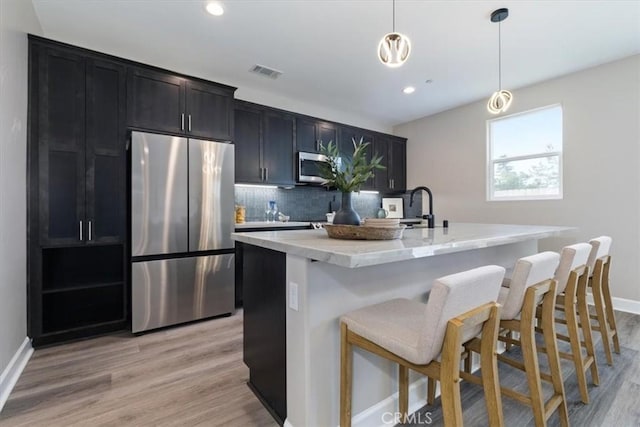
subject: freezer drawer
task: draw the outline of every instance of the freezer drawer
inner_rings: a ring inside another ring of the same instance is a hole
[[[138,262],[132,262],[132,332],[137,332],[233,312],[234,308],[234,254],[217,255]]]
[[[132,132],[131,175],[132,256],[176,253],[188,251],[188,146],[186,138],[136,132]]]

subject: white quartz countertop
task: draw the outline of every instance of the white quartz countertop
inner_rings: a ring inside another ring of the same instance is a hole
[[[330,239],[324,229],[314,230],[269,231],[246,233],[238,232],[231,234],[234,240],[245,243],[332,264],[351,268],[375,265],[488,247],[568,234],[577,228],[564,226],[545,226],[490,224],[453,223],[447,228],[438,227],[434,229],[406,229],[402,239],[383,241],[344,240]]]
[[[265,228],[293,227],[310,227],[310,222],[295,222],[297,221],[284,222],[276,221],[278,222],[256,221],[252,222],[247,222],[240,224],[235,224],[235,228],[239,230],[242,229]]]

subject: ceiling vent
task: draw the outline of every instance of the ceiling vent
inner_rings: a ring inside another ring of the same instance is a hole
[[[259,75],[273,79],[277,79],[282,73],[282,72],[277,70],[260,65],[257,64],[251,68],[250,71]]]

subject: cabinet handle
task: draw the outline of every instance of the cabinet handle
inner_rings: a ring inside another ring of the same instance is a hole
[[[185,131],[184,130],[184,122],[185,116],[183,112],[181,115],[181,130]]]
[[[265,168],[265,179],[263,180],[268,181],[268,168]]]
[[[190,113],[188,116],[188,131],[191,132],[192,128],[192,118]]]
[[[88,221],[88,240],[91,241],[92,239],[92,221]]]
[[[83,221],[79,221],[79,240],[82,241],[83,239]]]
[[[395,183],[394,179],[391,179],[392,187],[390,188],[395,189]]]
[[[264,181],[264,170],[261,166],[260,168],[260,176],[261,174],[260,180],[263,181]]]

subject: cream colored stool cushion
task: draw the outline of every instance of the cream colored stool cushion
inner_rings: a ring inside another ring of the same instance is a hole
[[[437,279],[433,285],[427,304],[404,299],[396,299],[367,307],[345,314],[341,319],[350,330],[401,357],[413,363],[422,365],[430,362],[440,354],[448,321],[453,318],[485,303],[497,300],[501,282],[504,276],[505,268],[498,266],[485,266]],[[475,330],[471,331],[462,340],[467,340],[480,333],[480,326]]]
[[[577,243],[579,244],[570,245],[563,248],[560,254],[560,260],[559,265],[555,273],[554,278],[557,282],[557,294],[560,294],[564,292],[569,278],[570,272],[581,265],[586,265],[591,251],[591,245],[586,243]]]
[[[589,276],[592,277],[595,266],[596,260],[605,256],[609,255],[612,242],[612,238],[608,236],[601,236],[588,241],[591,246],[591,250],[588,259],[587,264],[589,268]]]
[[[498,301],[503,307],[501,313],[501,319],[505,320],[509,320],[513,319],[520,314],[527,288],[548,279],[552,279],[555,271],[558,266],[560,255],[554,252],[544,252],[519,259],[516,263],[513,270],[513,274],[509,282],[509,287],[502,287],[499,294]]]

